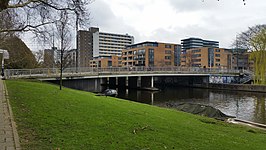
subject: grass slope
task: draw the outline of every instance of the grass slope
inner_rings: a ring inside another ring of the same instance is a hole
[[[266,135],[264,132],[248,128],[228,124],[208,118],[188,114],[173,110],[160,108],[109,97],[98,97],[91,93],[68,89],[59,90],[57,86],[43,83],[20,81],[10,81],[6,81],[12,107],[18,127],[18,130],[23,149],[54,149],[58,148],[63,149],[137,149],[200,149],[204,150],[208,149],[212,150],[217,149],[229,150],[234,149],[265,149],[266,145]]]

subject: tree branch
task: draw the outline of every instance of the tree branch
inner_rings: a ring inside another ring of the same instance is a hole
[[[19,8],[24,7],[32,3],[42,2],[40,1],[42,0],[29,0],[23,3],[20,3],[12,5],[7,5],[6,9],[7,8]],[[2,9],[1,8],[1,10],[2,10]]]
[[[54,23],[56,21],[51,21],[53,22],[47,22],[37,25],[33,26],[35,25],[27,25],[23,27],[15,29],[0,29],[0,33],[11,32],[20,32],[25,31],[23,32],[31,31],[31,29],[35,29],[42,26]]]

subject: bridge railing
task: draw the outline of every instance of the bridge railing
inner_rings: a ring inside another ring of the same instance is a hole
[[[110,74],[110,75],[115,74],[133,74],[131,73],[137,74],[168,73],[190,74],[234,74],[239,73],[239,70],[217,69],[213,68],[209,68],[187,67],[117,67],[101,68],[97,68],[86,67],[82,68],[65,68],[63,71],[63,75],[66,76],[84,76]],[[60,73],[60,69],[58,68],[37,68],[35,69],[6,69],[5,72],[5,77],[8,78],[26,78],[35,77],[40,78],[55,77],[59,77]]]

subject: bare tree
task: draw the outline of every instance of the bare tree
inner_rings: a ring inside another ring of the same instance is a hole
[[[266,25],[264,24],[262,25],[257,25],[247,28],[249,29],[237,35],[236,40],[232,43],[232,47],[235,48],[240,49],[253,50],[257,50],[260,48],[255,45],[254,44],[255,37],[264,29],[266,29]]]
[[[254,74],[255,72],[254,80],[255,84],[266,84],[266,79],[265,75],[266,71],[266,25],[264,24],[262,25],[256,25],[252,27],[249,27],[248,30],[239,34],[238,35],[235,42],[231,45],[234,47],[238,50],[240,49],[249,50],[251,51],[250,58],[248,58],[254,62]]]
[[[65,10],[60,12],[60,19],[56,22],[55,27],[55,34],[57,38],[59,43],[60,43],[60,91],[62,88],[62,81],[63,71],[66,66],[67,68],[68,62],[69,53],[67,53],[71,46],[71,35],[69,31],[69,29],[71,25],[70,18],[69,20],[70,14]]]
[[[60,90],[62,87],[62,75],[64,67],[67,66],[69,57],[66,51],[70,49],[71,31],[75,25],[77,30],[79,26],[88,26],[89,17],[88,6],[91,2],[91,0],[33,0],[0,0],[0,37],[3,37],[7,34],[12,34],[18,32],[23,32],[30,31],[35,33],[36,37],[45,43],[49,43],[49,41],[52,46],[51,39],[51,35],[56,31],[57,40],[59,41],[60,53]],[[11,20],[7,23],[1,21],[5,17]]]
[[[11,20],[10,19],[11,23],[5,23],[8,25],[4,26],[0,26],[0,33],[20,32],[29,31],[33,31],[39,37],[43,39],[45,38],[42,33],[49,32],[49,25],[54,23],[60,19],[60,14],[63,10],[69,14],[73,16],[69,18],[74,18],[79,17],[73,22],[81,26],[86,25],[89,19],[89,14],[87,5],[91,3],[91,0],[59,0],[61,1],[55,0],[0,0],[0,16],[2,21],[2,15],[8,16]],[[1,25],[1,21],[0,24]]]
[[[192,55],[192,51],[191,50],[187,50],[184,55],[185,56],[184,59],[185,57],[186,67],[192,67],[193,63]]]

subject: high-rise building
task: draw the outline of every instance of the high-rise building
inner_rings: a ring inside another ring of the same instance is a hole
[[[78,44],[79,66],[82,67],[87,67],[91,64],[88,62],[94,58],[110,58],[114,55],[117,56],[121,56],[122,54],[122,50],[125,49],[125,46],[130,45],[134,43],[134,37],[130,35],[126,34],[118,34],[101,32],[100,33],[99,28],[92,27],[87,31],[78,31],[78,41],[77,46]]]
[[[128,67],[135,66],[156,67],[173,66],[177,66],[177,65],[179,61],[174,61],[179,58],[178,57],[178,49],[179,47],[179,51],[181,46],[177,44],[164,43],[154,42],[141,42],[143,43],[139,43],[127,46],[125,50],[122,51],[122,66],[126,66]]]
[[[184,52],[188,49],[203,47],[206,47],[219,48],[219,42],[217,41],[205,40],[198,38],[192,38],[194,37],[186,39],[181,40],[182,50],[182,52]]]
[[[77,39],[78,59],[78,66],[81,67],[89,67],[89,60],[93,58],[93,33],[98,32],[99,32],[99,28],[95,28],[91,27],[90,29],[89,27],[89,31],[82,30],[78,31],[77,35]]]

